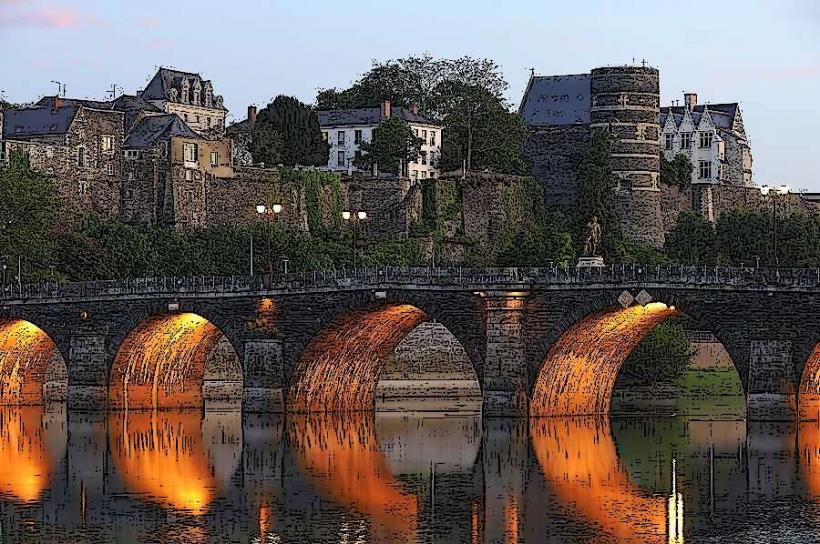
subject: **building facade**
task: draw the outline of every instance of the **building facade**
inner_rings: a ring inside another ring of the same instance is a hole
[[[393,107],[389,100],[383,102],[380,107],[343,110],[327,110],[317,112],[323,137],[329,146],[328,170],[354,172],[360,171],[353,165],[354,161],[361,153],[360,148],[361,142],[372,142],[374,130],[382,120],[394,117],[405,120],[416,136],[423,140],[419,159],[404,166],[404,174],[414,180],[420,179],[435,178],[439,175],[438,163],[440,156],[442,127],[420,114],[416,108]]]
[[[177,114],[196,132],[207,135],[214,134],[219,135],[224,134],[227,111],[224,106],[222,96],[214,94],[213,86],[211,81],[203,80],[199,74],[174,70],[166,68],[160,68],[144,90],[139,93],[138,97],[167,113]]]

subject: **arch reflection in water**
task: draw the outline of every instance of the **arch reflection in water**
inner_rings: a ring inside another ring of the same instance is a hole
[[[801,420],[805,420],[820,421],[820,344],[817,344],[806,363],[800,382],[798,403],[799,405],[799,415]]]
[[[798,440],[802,478],[806,489],[807,499],[820,503],[820,421],[803,422],[799,425],[798,436]]]
[[[51,484],[51,479],[66,449],[66,433],[65,412],[45,412],[42,407],[2,407],[0,411],[0,495],[25,503],[38,501]]]
[[[616,377],[622,365],[631,352],[656,325],[668,317],[677,314],[676,310],[661,303],[651,303],[644,306],[612,309],[590,315],[572,326],[551,347],[540,369],[534,386],[530,408],[531,415],[553,415],[557,416],[603,414],[608,413]]]
[[[116,468],[126,490],[172,510],[197,515],[204,514],[219,492],[227,487],[241,457],[241,413],[235,412],[192,412],[127,412],[111,413],[109,420],[109,440]]]
[[[617,455],[608,420],[589,418],[560,418],[556,419],[531,419],[530,424],[531,442],[536,459],[550,487],[564,505],[597,527],[609,537],[615,537],[620,542],[649,543],[682,542],[682,517],[679,524],[678,496],[676,490],[669,504],[675,503],[675,511],[672,512],[665,497],[650,495],[631,482]],[[668,519],[676,519],[675,524],[668,526]],[[681,540],[672,540],[677,535],[681,535]]]
[[[337,504],[354,510],[365,517],[370,523],[374,542],[415,542],[417,529],[418,502],[416,496],[405,491],[393,477],[376,439],[373,414],[348,415],[343,418],[329,414],[293,417],[288,423],[288,439],[298,463],[316,487]]]

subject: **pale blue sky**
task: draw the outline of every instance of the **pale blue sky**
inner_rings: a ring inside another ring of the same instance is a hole
[[[481,0],[388,2],[384,0],[210,1],[0,0],[0,37],[4,54],[0,88],[7,100],[26,102],[55,91],[51,79],[66,82],[69,96],[103,98],[113,82],[131,93],[144,85],[160,64],[195,71],[212,80],[236,119],[243,119],[248,103],[264,104],[275,94],[290,94],[310,103],[319,87],[344,86],[370,67],[371,58],[386,59],[427,52],[440,57],[491,57],[498,62],[510,84],[509,99],[518,105],[532,66],[541,74],[581,73],[599,65],[628,63],[642,58],[661,69],[662,104],[681,97],[682,90],[697,91],[702,102],[740,101],[754,156],[754,179],[759,184],[789,184],[797,189],[820,190],[820,0],[742,1],[609,1]]]

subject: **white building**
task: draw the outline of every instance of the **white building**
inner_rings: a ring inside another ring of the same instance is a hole
[[[336,171],[358,171],[353,165],[353,160],[360,154],[360,143],[372,141],[373,131],[382,120],[392,117],[400,118],[406,121],[417,136],[424,140],[419,160],[405,166],[406,175],[413,179],[435,178],[439,176],[438,164],[441,142],[441,127],[419,113],[417,108],[392,107],[391,101],[384,101],[380,107],[339,110],[318,111],[319,121],[323,136],[330,146],[328,164],[328,169]]]
[[[677,154],[682,153],[689,157],[693,165],[692,184],[727,184],[745,186],[752,186],[752,158],[738,103],[716,104],[697,104],[697,94],[688,92],[684,96],[684,105],[664,107],[660,108],[660,142],[666,158],[671,161]]]

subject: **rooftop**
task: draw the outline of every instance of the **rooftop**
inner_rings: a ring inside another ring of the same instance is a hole
[[[545,76],[531,76],[518,112],[529,126],[548,126],[578,124],[586,124],[590,122],[591,91],[591,74],[573,74],[569,75]]]
[[[317,112],[320,126],[325,127],[355,125],[376,125],[385,118],[382,114],[382,107],[373,107],[369,108],[364,108],[341,110],[322,110]],[[414,113],[408,108],[400,107],[391,107],[391,117],[399,118],[404,120],[409,123],[423,124],[437,126],[439,124],[420,114]]]
[[[202,139],[175,114],[160,114],[158,115],[146,115],[138,120],[126,138],[123,144],[123,149],[144,149],[152,147],[159,141],[167,139],[173,136],[180,136],[195,139]]]

